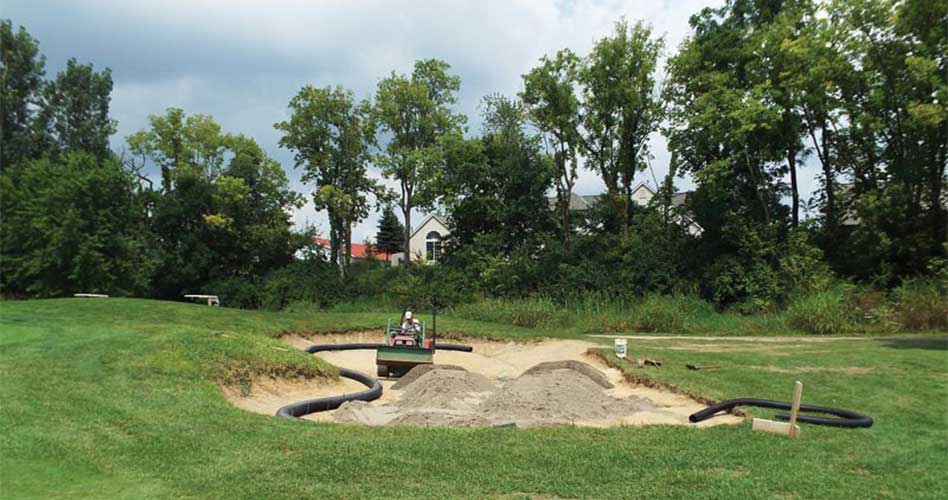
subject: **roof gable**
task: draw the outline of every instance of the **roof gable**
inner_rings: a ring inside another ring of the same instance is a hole
[[[411,233],[409,238],[412,238],[418,233],[427,225],[433,220],[437,221],[440,224],[446,229],[449,229],[447,221],[444,218],[437,214],[429,214]]]

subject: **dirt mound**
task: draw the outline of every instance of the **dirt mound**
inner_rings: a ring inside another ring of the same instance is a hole
[[[518,378],[508,381],[499,387],[482,375],[464,370],[429,368],[404,388],[396,401],[381,405],[354,403],[344,405],[335,414],[335,420],[373,425],[469,426],[514,425],[520,427],[531,427],[548,425],[600,423],[621,420],[637,412],[654,410],[658,407],[648,399],[636,396],[617,398],[606,393],[603,382],[612,387],[603,374],[586,363],[574,362],[542,363],[529,369]]]
[[[601,386],[584,374],[571,369],[556,369],[525,374],[510,382],[481,405],[480,410],[495,420],[513,421],[518,426],[535,426],[597,421],[624,417],[636,412],[656,409],[655,405],[647,399],[634,396],[618,399],[606,394]]]
[[[389,423],[399,416],[397,407],[385,405],[373,405],[368,402],[356,400],[345,403],[333,412],[333,417],[336,421],[346,423],[355,423],[372,426],[384,425]]]
[[[553,361],[540,363],[526,370],[523,375],[546,373],[562,369],[569,369],[581,373],[592,380],[605,389],[612,389],[614,386],[603,373],[584,362],[573,360],[565,360],[561,361]]]
[[[429,371],[418,378],[404,390],[398,401],[399,408],[437,410],[452,410],[471,411],[488,395],[494,392],[496,388],[489,380],[482,375],[462,370],[440,369],[435,369]]]
[[[465,370],[464,368],[456,365],[442,364],[424,364],[420,365],[417,365],[410,369],[406,374],[399,378],[397,382],[391,386],[392,389],[399,390],[403,389],[423,375],[433,370]]]

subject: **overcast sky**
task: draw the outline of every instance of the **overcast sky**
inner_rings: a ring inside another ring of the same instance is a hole
[[[47,76],[55,75],[70,57],[112,70],[114,85],[111,112],[119,124],[112,148],[121,152],[127,135],[146,126],[148,114],[159,114],[169,107],[181,107],[188,113],[210,114],[229,132],[251,135],[286,168],[296,190],[308,194],[313,190],[299,183],[291,153],[276,146],[279,138],[273,124],[286,118],[288,101],[302,86],[340,84],[355,91],[358,97],[370,97],[378,81],[393,71],[408,73],[416,59],[439,58],[449,62],[462,81],[458,109],[469,117],[470,133],[480,133],[478,103],[483,96],[496,91],[513,97],[521,88],[521,76],[535,65],[540,57],[566,47],[584,56],[596,40],[609,33],[617,19],[644,20],[665,37],[669,53],[689,34],[688,17],[706,6],[719,6],[724,0],[480,1],[463,2],[363,1],[157,0],[149,2],[129,0],[59,2],[36,0],[1,0],[0,16],[23,26],[40,42],[40,51],[47,56]],[[660,181],[666,171],[669,157],[664,139],[657,135],[651,141],[654,171]],[[326,230],[325,218],[309,204],[294,214],[295,224],[313,223]],[[576,189],[579,194],[596,194],[603,189],[595,174],[583,170]],[[375,235],[375,214],[354,229],[355,242]],[[805,198],[815,185],[811,172],[803,172],[802,193]],[[693,187],[688,179],[677,180],[679,190]],[[653,183],[647,170],[637,180]]]

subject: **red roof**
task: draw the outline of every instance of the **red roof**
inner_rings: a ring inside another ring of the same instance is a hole
[[[351,258],[366,258],[369,254],[369,247],[363,244],[351,243]],[[324,238],[314,237],[312,242],[317,245],[328,249],[331,245],[329,239]],[[371,253],[375,256],[375,258],[388,261],[392,255],[386,252],[376,251]]]

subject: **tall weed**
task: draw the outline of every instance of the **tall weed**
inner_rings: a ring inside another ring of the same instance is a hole
[[[791,326],[810,333],[819,334],[833,334],[845,331],[851,326],[851,308],[847,302],[845,293],[839,289],[833,289],[814,293],[797,298],[790,305],[786,313]]]
[[[894,294],[895,307],[899,320],[903,328],[911,330],[936,330],[943,331],[948,330],[948,297],[945,290],[945,284],[933,279],[916,279],[907,281],[895,290]]]

